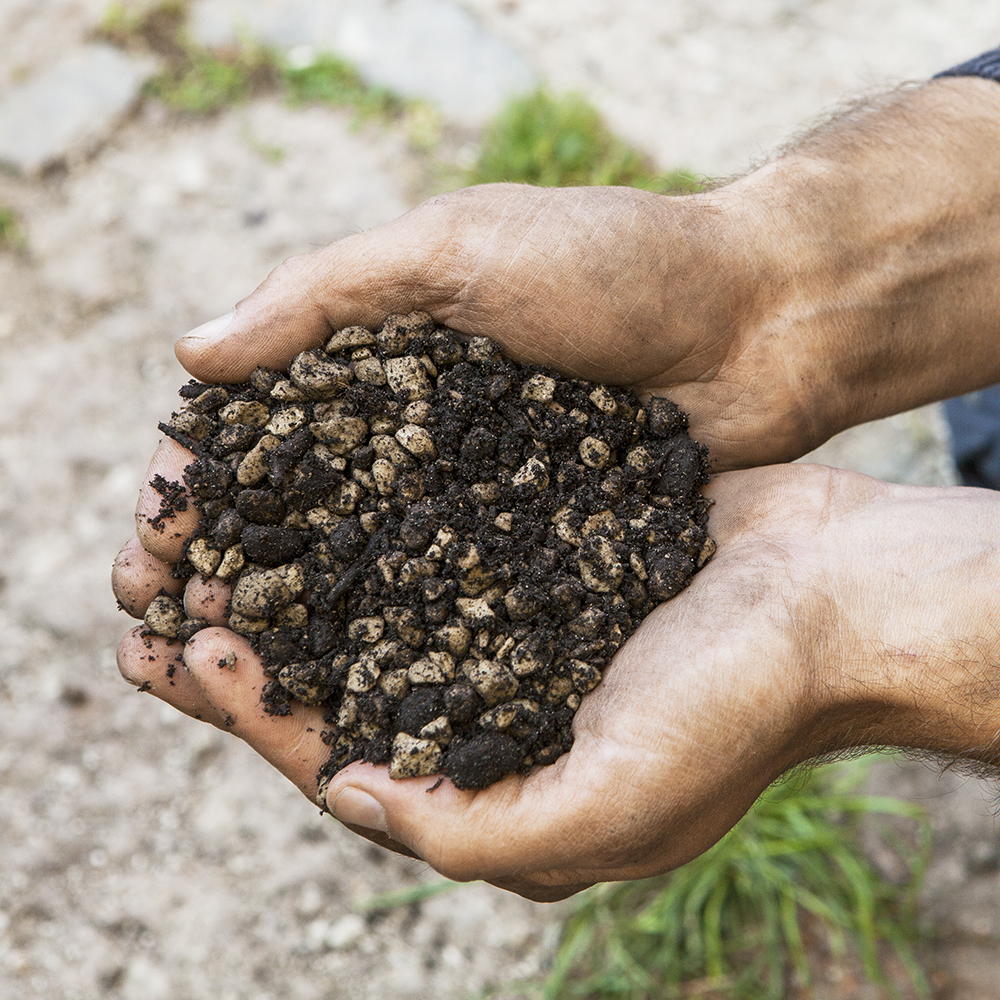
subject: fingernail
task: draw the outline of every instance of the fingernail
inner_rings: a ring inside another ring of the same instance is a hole
[[[210,342],[220,339],[230,325],[235,315],[235,308],[226,314],[201,325],[185,334],[182,339],[193,339],[205,342]]]
[[[375,798],[360,789],[348,786],[340,791],[329,808],[332,814],[339,822],[387,833],[387,823],[384,810]]]

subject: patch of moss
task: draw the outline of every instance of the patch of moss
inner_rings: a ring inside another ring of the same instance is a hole
[[[16,213],[11,209],[0,205],[0,249],[12,249],[18,251],[23,251],[27,249],[27,239]]]

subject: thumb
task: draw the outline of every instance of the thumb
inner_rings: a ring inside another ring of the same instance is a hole
[[[210,382],[242,382],[258,365],[275,369],[284,368],[297,353],[322,344],[333,331],[353,324],[376,328],[391,314],[425,310],[442,323],[463,286],[461,252],[446,253],[459,223],[455,195],[432,200],[372,231],[348,237],[317,251],[292,257],[275,268],[258,288],[224,316],[200,326],[180,339],[175,348],[179,362],[196,378]]]

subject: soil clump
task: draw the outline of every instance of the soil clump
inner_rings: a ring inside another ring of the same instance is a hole
[[[285,373],[258,369],[241,385],[188,384],[180,390],[186,402],[160,429],[196,454],[183,481],[201,520],[174,575],[218,576],[233,586],[228,626],[248,639],[265,664],[264,706],[284,715],[293,701],[324,708],[330,757],[320,774],[321,783],[354,760],[388,765],[393,778],[445,774],[460,788],[482,788],[513,772],[552,762],[572,746],[572,716],[620,647],[650,611],[679,592],[715,550],[707,531],[707,450],[686,434],[687,419],[674,403],[656,396],[642,406],[631,391],[574,379],[505,358],[490,339],[465,339],[418,313],[390,317],[377,333],[358,326],[340,330],[322,348],[299,353]],[[186,617],[181,602],[162,593],[150,605],[145,624],[154,633],[186,641],[208,623]],[[176,484],[157,482],[164,503],[157,524],[187,501]]]

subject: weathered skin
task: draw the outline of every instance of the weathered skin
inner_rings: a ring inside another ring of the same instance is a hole
[[[796,458],[846,426],[1000,381],[1000,87],[982,80],[941,80],[835,123],[775,162],[716,192],[668,199],[625,189],[541,190],[508,185],[486,186],[434,199],[384,227],[285,263],[225,321],[191,332],[176,348],[182,363],[201,380],[239,381],[258,363],[277,367],[343,325],[375,325],[390,313],[423,309],[456,330],[493,336],[515,357],[668,395],[692,414],[692,435],[708,444],[720,470]],[[559,899],[596,880],[636,878],[668,870],[706,849],[735,823],[765,786],[785,770],[818,755],[870,744],[910,747],[996,766],[1000,761],[1000,641],[995,581],[1000,573],[1000,500],[990,491],[905,488],[819,467],[773,466],[718,476],[710,487],[717,555],[686,591],[651,614],[577,713],[574,749],[554,765],[473,794],[445,785],[428,797],[426,779],[391,782],[384,769],[355,764],[336,775],[324,798],[337,817],[375,841],[418,855],[451,878],[482,878],[537,899]],[[260,710],[261,666],[241,638],[222,628],[200,631],[183,651],[188,673],[165,686],[162,669],[174,651],[153,638],[154,662],[134,630],[118,650],[122,672],[180,709],[242,736],[312,798],[324,751],[316,709],[274,719]],[[115,571],[116,594],[138,616],[163,584],[192,524],[190,512],[158,534],[145,523],[159,499],[148,487],[139,501],[138,536],[123,551]],[[185,595],[189,613],[216,614],[227,593],[221,582]],[[149,470],[176,480],[190,456],[168,440]],[[237,654],[234,671],[217,667],[230,650]]]

